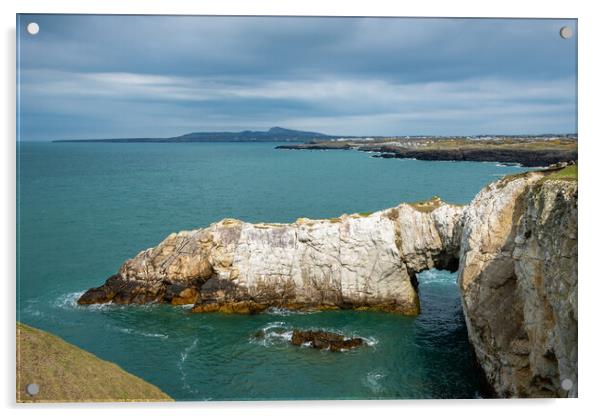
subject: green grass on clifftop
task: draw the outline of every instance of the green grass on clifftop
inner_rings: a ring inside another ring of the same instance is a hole
[[[154,386],[135,376],[128,373],[115,364],[100,359],[95,356],[48,333],[17,322],[17,362],[16,395],[17,402],[90,402],[123,401],[173,401],[170,397]],[[26,393],[26,388],[31,382],[39,385],[39,393],[33,397]]]
[[[545,180],[574,180],[574,181],[578,180],[578,169],[577,164],[573,165],[570,165],[547,176]]]
[[[420,212],[429,213],[440,207],[442,203],[441,199],[437,196],[433,196],[431,199],[427,200],[410,203],[408,203],[411,207]]]

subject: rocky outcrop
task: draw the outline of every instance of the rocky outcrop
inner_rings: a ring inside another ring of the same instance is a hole
[[[416,315],[419,311],[415,274],[429,268],[459,270],[458,281],[470,341],[487,378],[496,393],[503,397],[577,397],[577,196],[576,167],[564,164],[553,169],[510,176],[488,186],[466,207],[452,206],[437,199],[415,204],[406,204],[367,215],[356,214],[325,220],[299,219],[293,224],[252,224],[230,219],[223,220],[204,229],[174,233],[154,248],[147,249],[128,261],[100,287],[88,290],[79,300],[80,304],[113,302],[118,304],[160,302],[175,304],[194,304],[192,312],[256,313],[272,306],[295,309],[370,308]]]
[[[116,275],[111,276],[102,287],[90,289],[78,300],[80,304],[113,302],[118,304],[160,302],[175,304],[195,304],[192,312],[214,312],[255,313],[272,306],[297,309],[352,308],[371,308],[414,315],[419,313],[419,301],[416,291],[416,273],[429,268],[456,268],[460,239],[462,207],[444,204],[438,198],[423,203],[405,204],[371,214],[353,214],[325,220],[299,219],[293,224],[253,224],[231,219],[225,219],[204,229],[174,233],[154,248],[147,249],[124,263]]]
[[[306,345],[316,349],[327,349],[334,352],[340,352],[356,348],[364,344],[363,338],[347,338],[342,335],[333,332],[317,331],[308,330],[308,331],[294,329],[292,336],[291,343],[296,346]]]
[[[531,173],[504,179],[487,187],[478,194],[465,212],[458,279],[469,337],[479,362],[496,393],[503,397],[573,397],[577,395],[577,182],[569,180],[554,180],[545,173]]]
[[[387,158],[412,159],[432,161],[467,161],[496,162],[518,164],[529,167],[541,167],[560,162],[577,161],[578,154],[576,149],[555,148],[551,143],[547,148],[542,146],[535,148],[524,146],[513,148],[504,148],[498,144],[492,145],[482,142],[478,148],[472,142],[469,147],[460,145],[449,148],[430,147],[414,148],[395,145],[382,144],[367,144],[359,142],[346,142],[326,141],[324,142],[281,145],[274,148],[278,149],[299,150],[347,150],[356,149],[360,151],[378,153],[372,156],[378,158]]]
[[[372,156],[379,158],[396,158],[405,159],[409,158],[421,160],[436,161],[468,161],[495,162],[519,164],[528,167],[541,167],[560,162],[567,162],[577,160],[577,151],[554,149],[500,149],[490,148],[479,149],[463,148],[459,147],[455,149],[409,149],[391,146],[383,146],[378,148],[370,147],[359,148],[359,150],[381,153]]]

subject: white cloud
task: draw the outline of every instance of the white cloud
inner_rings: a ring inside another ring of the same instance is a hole
[[[112,73],[77,73],[38,70],[28,71],[21,91],[49,96],[111,96],[129,99],[151,98],[157,100],[171,100],[202,101],[235,98],[256,99],[293,100],[312,102],[331,102],[338,105],[341,101],[359,106],[381,103],[388,105],[408,103],[439,103],[451,100],[460,106],[475,100],[481,102],[535,100],[554,100],[573,101],[575,97],[574,80],[569,78],[537,81],[529,80],[510,80],[490,78],[480,78],[444,82],[404,83],[389,82],[383,79],[351,78],[326,78],[248,82],[243,84],[238,81],[223,79],[210,79],[116,72]]]

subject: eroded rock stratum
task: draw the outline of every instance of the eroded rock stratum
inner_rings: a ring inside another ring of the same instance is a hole
[[[491,185],[480,192],[465,211],[458,280],[469,336],[478,360],[495,391],[502,397],[564,397],[577,396],[577,181],[548,179],[540,172],[513,178],[508,178]]]
[[[372,308],[414,315],[419,313],[419,302],[414,283],[416,272],[433,267],[444,268],[457,265],[462,207],[449,205],[435,199],[418,205],[404,204],[368,215],[348,215],[326,220],[299,219],[293,224],[252,224],[230,219],[226,219],[202,229],[171,234],[156,247],[144,251],[124,263],[117,274],[108,279],[103,286],[88,291],[79,300],[80,304],[113,302],[122,304],[133,303],[164,302],[175,304],[194,304],[193,312],[256,312],[271,306],[293,308]]]
[[[477,358],[491,386],[500,397],[577,396],[577,181],[554,178],[553,170],[507,177],[484,188],[467,207],[450,205],[436,199],[418,204],[404,204],[367,215],[353,214],[325,220],[299,219],[293,224],[252,224],[227,218],[206,228],[172,234],[157,246],[146,250],[129,260],[100,287],[88,290],[79,300],[80,304],[107,303],[151,303],[192,304],[195,312],[255,313],[272,306],[294,309],[319,309],[342,308],[377,309],[411,315],[417,315],[420,309],[415,277],[418,272],[432,268],[459,270],[458,281],[469,337]]]

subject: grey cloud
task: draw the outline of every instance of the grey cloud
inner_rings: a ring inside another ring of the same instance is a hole
[[[344,134],[393,134],[528,133],[576,130],[576,38],[565,42],[557,35],[560,25],[576,26],[574,21],[546,20],[517,20],[350,18],[285,18],[40,15],[20,16],[20,47],[22,132],[24,139],[43,139],[51,137],[164,136],[194,130],[261,128],[277,125]],[[27,37],[23,28],[32,19],[40,23],[40,35]]]

